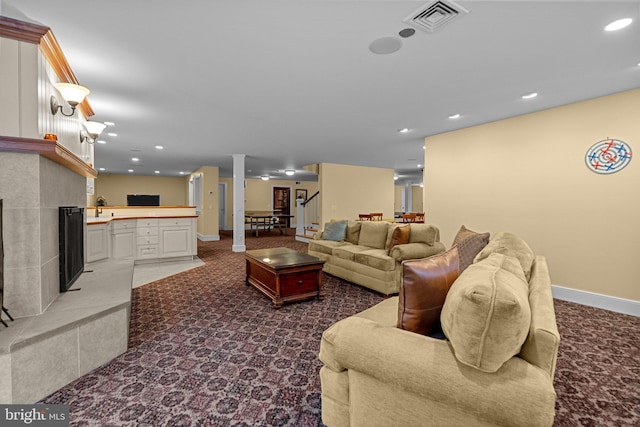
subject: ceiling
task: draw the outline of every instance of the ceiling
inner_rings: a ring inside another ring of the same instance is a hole
[[[285,178],[284,169],[296,169],[295,180],[314,180],[316,176],[302,169],[304,165],[322,162],[393,168],[402,183],[418,184],[422,181],[423,145],[426,136],[640,87],[640,1],[457,1],[469,14],[461,14],[432,35],[418,29],[412,37],[402,39],[397,33],[412,26],[402,21],[427,1],[362,1],[124,0],[0,0],[0,14],[51,27],[80,83],[91,89],[89,100],[96,114],[91,120],[116,123],[106,129],[95,148],[95,162],[101,173],[174,176],[205,166],[219,166],[221,176],[232,176],[232,154],[245,154],[246,177]],[[371,42],[388,36],[403,44],[397,52],[380,55],[369,51]],[[635,22],[618,32],[604,32],[604,25],[629,16]],[[538,97],[526,100],[520,96],[537,91]]]

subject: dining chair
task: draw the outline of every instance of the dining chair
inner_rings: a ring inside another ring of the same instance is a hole
[[[382,219],[383,213],[370,213],[371,221],[382,221]]]

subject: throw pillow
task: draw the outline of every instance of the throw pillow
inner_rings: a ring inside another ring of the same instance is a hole
[[[325,224],[324,231],[322,237],[323,240],[340,241],[344,240],[346,235],[347,221],[343,220],[344,221],[335,221],[329,222]]]
[[[388,253],[392,250],[395,245],[405,244],[409,243],[410,231],[410,226],[408,223],[407,225],[395,227],[392,234],[389,244],[388,249]]]
[[[445,335],[450,342],[457,360],[464,364],[485,372],[495,372],[508,360],[519,352],[529,333],[531,314],[528,296],[529,292],[525,277],[517,259],[502,254],[494,253],[487,258],[471,265],[461,274],[448,292],[441,314],[441,324]]]
[[[452,246],[457,246],[458,248],[460,260],[460,273],[462,273],[468,266],[472,264],[475,257],[489,242],[490,233],[478,233],[468,229],[463,224],[455,237]]]
[[[361,224],[361,228],[359,236],[358,245],[378,249],[386,249],[387,236],[390,224],[384,221],[363,221]]]
[[[493,253],[498,253],[517,258],[523,271],[527,281],[530,279],[531,269],[535,258],[535,254],[525,241],[515,234],[509,232],[499,231],[494,237],[475,257],[474,262],[478,262],[488,257]]]
[[[402,265],[403,270],[402,283],[399,294],[398,313],[398,320],[397,327],[406,330],[425,335],[432,333],[439,329],[439,320],[442,308],[448,292],[454,281],[458,278],[459,266],[458,251],[457,247],[453,247],[449,251],[427,258],[416,260],[405,261]]]

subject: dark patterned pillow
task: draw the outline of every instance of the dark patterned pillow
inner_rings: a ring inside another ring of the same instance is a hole
[[[460,260],[459,264],[460,272],[461,273],[470,265],[472,264],[475,257],[489,242],[490,233],[478,233],[468,229],[463,224],[454,239],[452,246],[457,246]]]

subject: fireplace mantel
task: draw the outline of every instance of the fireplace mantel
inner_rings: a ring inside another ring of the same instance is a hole
[[[89,178],[97,178],[97,171],[83,161],[73,153],[57,141],[40,139],[3,136],[0,135],[0,151],[39,154],[65,167],[82,176]]]

